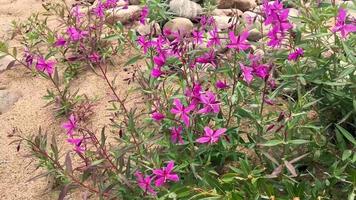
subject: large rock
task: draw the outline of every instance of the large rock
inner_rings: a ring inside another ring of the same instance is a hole
[[[236,8],[242,11],[245,11],[250,10],[257,6],[256,1],[254,0],[217,0],[217,4],[218,8],[223,9],[227,9]]]
[[[214,19],[216,24],[217,28],[221,30],[225,30],[232,26],[234,22],[235,24],[237,19],[236,17],[231,18],[233,17],[225,16],[213,16]]]
[[[148,22],[148,20],[147,19],[145,24],[142,24],[139,22],[136,23],[135,26],[136,31],[140,34],[138,35],[147,35],[152,34],[154,36],[161,34],[161,28],[157,22]]]
[[[241,10],[237,9],[215,9],[212,13],[213,16],[240,16],[244,13]]]
[[[191,33],[194,27],[193,23],[188,19],[186,18],[176,18],[169,21],[164,25],[163,30],[168,30],[172,32],[180,32],[180,34],[184,34],[183,35]]]
[[[21,96],[21,94],[16,92],[10,92],[7,90],[0,90],[0,115],[6,112],[11,109],[11,108],[18,100]]]
[[[108,13],[108,17],[106,19],[108,23],[115,24],[119,21],[124,24],[130,22],[136,21],[140,18],[142,7],[134,5],[130,5],[127,9],[124,9],[120,7],[110,9],[106,11]]]
[[[198,4],[192,1],[188,0],[172,0],[169,4],[170,11],[171,11],[178,16],[187,18],[192,19],[196,18],[197,16],[203,13],[203,11],[202,7]]]

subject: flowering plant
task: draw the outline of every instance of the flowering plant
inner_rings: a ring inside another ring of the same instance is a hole
[[[94,9],[97,26],[74,26],[87,18],[75,7],[71,14],[72,23],[66,29],[67,36],[59,35],[53,44],[60,49],[78,50],[82,53],[74,59],[91,67],[107,84],[112,105],[110,123],[115,140],[110,140],[106,125],[99,132],[91,128],[86,120],[73,110],[62,126],[66,134],[66,141],[73,147],[74,155],[79,161],[72,162],[72,154],[68,153],[62,165],[55,139],[47,148],[47,139],[42,133],[30,139],[21,136],[21,141],[25,140],[40,161],[40,165],[50,171],[62,187],[61,198],[74,186],[79,186],[101,198],[133,199],[239,199],[351,199],[355,196],[354,165],[356,155],[353,151],[356,143],[352,134],[355,129],[355,103],[354,96],[355,74],[354,59],[355,23],[347,21],[347,14],[342,5],[297,2],[300,14],[296,17],[290,17],[290,10],[279,0],[273,2],[263,1],[254,25],[239,22],[236,17],[229,21],[230,27],[221,31],[214,17],[204,16],[199,19],[199,25],[189,33],[164,29],[161,34],[152,33],[136,37],[132,34],[126,35],[122,26],[107,27],[112,33],[109,38],[120,38],[118,44],[131,43],[140,54],[130,59],[127,63],[142,62],[148,67],[140,70],[136,85],[144,95],[146,106],[141,110],[137,107],[129,107],[107,74],[107,69],[103,62],[108,55],[112,56],[120,52],[115,48],[106,46],[97,33],[102,31],[104,11],[110,4],[110,0],[99,3]],[[53,61],[46,56],[37,58],[36,70],[52,81],[52,75],[56,73]],[[149,0],[141,12],[140,23],[144,25],[153,5]],[[262,39],[257,42],[250,41],[251,28],[257,28]],[[25,54],[26,66],[31,67],[32,46]],[[331,20],[336,20],[331,26],[326,24]]]

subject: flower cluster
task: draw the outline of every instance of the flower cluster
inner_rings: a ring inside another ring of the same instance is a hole
[[[66,130],[66,133],[68,137],[67,142],[72,145],[73,145],[73,149],[78,153],[82,153],[85,151],[85,147],[84,149],[83,144],[84,138],[76,138],[75,135],[75,131],[78,127],[78,122],[75,116],[72,114],[66,122],[62,124],[62,128]]]
[[[264,24],[267,25],[271,25],[272,28],[269,31],[267,36],[268,36],[270,40],[269,39],[268,45],[272,47],[277,47],[281,46],[282,42],[286,35],[289,30],[293,27],[291,23],[290,23],[288,19],[289,9],[284,9],[283,7],[283,3],[278,0],[277,0],[273,2],[269,2],[268,0],[264,0],[263,5],[263,11],[265,15],[265,19]]]
[[[156,193],[153,188],[152,189],[151,183],[154,179],[155,183],[156,188],[157,187],[161,187],[169,181],[171,181],[175,182],[179,181],[179,176],[175,173],[173,172],[174,166],[174,161],[169,161],[166,167],[161,168],[159,169],[155,169],[152,171],[153,175],[144,177],[141,172],[138,171],[135,173],[136,179],[138,185],[144,192],[146,194],[156,195]]]
[[[340,8],[338,12],[338,13],[335,25],[332,29],[332,32],[338,32],[340,33],[342,38],[346,38],[349,33],[356,32],[356,25],[354,20],[353,24],[346,24],[346,20],[347,14],[346,10],[342,8]]]

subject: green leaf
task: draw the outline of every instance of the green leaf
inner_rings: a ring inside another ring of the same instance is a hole
[[[124,64],[124,66],[127,66],[133,64],[137,61],[143,58],[141,55],[137,55],[133,57]]]
[[[297,139],[295,140],[290,140],[289,139],[288,144],[303,144],[311,142],[309,140]]]
[[[346,139],[347,139],[352,143],[354,144],[352,145],[356,145],[356,141],[354,137],[353,138],[352,134],[350,134],[347,130],[340,126],[336,124],[336,126],[341,133],[343,134]]]
[[[101,160],[97,160],[91,163],[90,167],[91,165],[91,167],[94,166],[101,164],[105,159],[99,159]]]
[[[352,151],[350,150],[345,150],[343,153],[342,157],[342,161],[344,161],[349,158],[352,154]]]
[[[264,146],[268,146],[266,147],[276,146],[282,144],[284,144],[284,141],[280,140],[270,140],[264,144],[261,145]]]

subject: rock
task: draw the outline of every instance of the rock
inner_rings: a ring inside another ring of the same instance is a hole
[[[132,5],[140,5],[140,0],[129,0],[129,4]]]
[[[142,7],[135,5],[131,5],[126,9],[124,9],[119,7],[110,9],[107,11],[106,12],[108,13],[108,17],[106,19],[107,22],[113,24],[114,24],[118,21],[119,21],[124,24],[128,23],[129,22],[135,21],[139,19],[141,14]]]
[[[2,72],[6,70],[10,64],[13,65],[14,63],[13,64],[14,58],[11,56],[7,55],[1,58],[0,56],[0,72]]]
[[[10,92],[7,90],[0,90],[0,115],[8,111],[18,100],[21,96],[21,94],[16,92]]]
[[[217,4],[218,8],[225,9],[236,8],[242,11],[245,11],[250,10],[257,6],[256,1],[254,0],[217,0]]]
[[[241,10],[237,9],[215,9],[212,13],[213,16],[240,16],[244,13]]]
[[[262,16],[256,13],[249,11],[247,11],[242,14],[242,18],[245,23],[250,25],[251,24],[255,23],[259,23],[264,20]]]
[[[164,25],[163,30],[168,30],[172,32],[180,32],[180,34],[184,34],[183,35],[191,33],[194,27],[193,23],[188,19],[186,18],[176,18],[169,21]]]
[[[203,13],[203,11],[202,7],[198,4],[192,1],[188,0],[172,0],[169,4],[170,11],[171,11],[178,16],[187,18],[192,19],[196,18],[197,16]]]
[[[137,21],[135,29],[139,34],[140,35],[149,35],[151,32],[153,37],[154,36],[161,34],[161,28],[157,22],[153,22],[149,23],[148,20],[147,21],[144,25],[138,22]]]
[[[262,38],[262,35],[260,31],[255,28],[253,28],[253,29],[249,31],[248,41],[249,39],[249,41],[253,41],[256,42]]]
[[[214,19],[216,24],[217,28],[221,30],[225,30],[232,26],[234,22],[235,23],[236,23],[236,19],[238,18],[234,17],[234,18],[227,16],[213,16]]]

